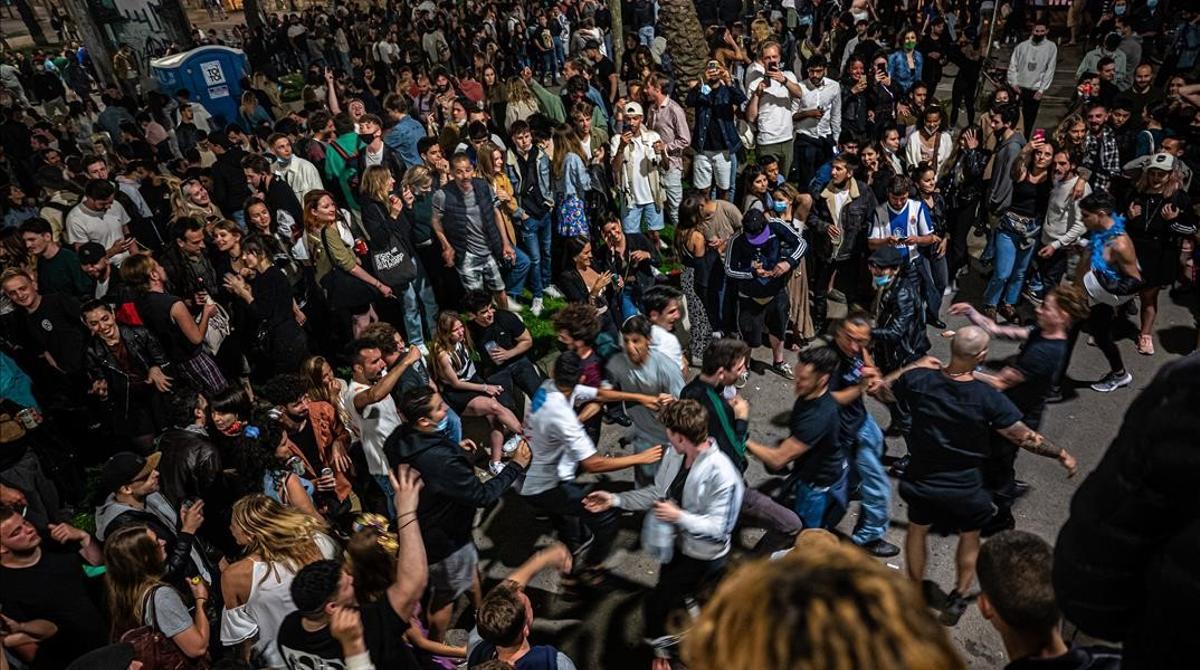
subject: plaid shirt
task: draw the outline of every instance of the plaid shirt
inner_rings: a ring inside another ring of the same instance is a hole
[[[1099,134],[1088,133],[1084,142],[1084,154],[1082,166],[1091,171],[1088,182],[1094,190],[1101,190],[1108,191],[1113,176],[1119,173],[1121,167],[1117,143],[1111,127],[1105,125]]]

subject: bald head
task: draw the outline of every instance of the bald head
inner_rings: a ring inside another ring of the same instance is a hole
[[[990,338],[986,331],[976,326],[967,326],[957,330],[951,342],[952,358],[966,360],[974,360],[987,349]]]

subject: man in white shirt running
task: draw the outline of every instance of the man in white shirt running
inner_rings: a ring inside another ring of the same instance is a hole
[[[574,352],[568,351],[559,355],[554,365],[553,378],[543,383],[530,400],[525,421],[525,437],[534,455],[518,491],[531,504],[549,515],[560,539],[576,554],[588,550],[585,565],[577,566],[586,569],[601,566],[609,554],[618,529],[618,515],[610,510],[594,514],[585,510],[582,501],[588,490],[574,480],[577,471],[592,473],[610,472],[644,464],[658,463],[662,454],[662,445],[629,456],[607,457],[600,455],[576,414],[574,404],[598,399],[598,389],[579,385],[582,375],[582,359]]]

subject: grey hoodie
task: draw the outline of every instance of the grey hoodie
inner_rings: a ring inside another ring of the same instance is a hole
[[[989,211],[998,213],[1008,208],[1012,194],[1012,166],[1026,143],[1026,139],[1020,131],[1014,131],[1012,135],[998,144],[994,152],[988,203]]]

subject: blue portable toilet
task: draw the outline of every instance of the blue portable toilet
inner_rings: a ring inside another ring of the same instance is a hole
[[[236,120],[242,92],[240,82],[249,70],[248,61],[243,51],[225,46],[214,45],[200,47],[184,52],[155,59],[150,62],[151,71],[160,91],[170,96],[181,88],[190,91],[192,102],[202,104],[214,118],[214,127],[220,127]]]

